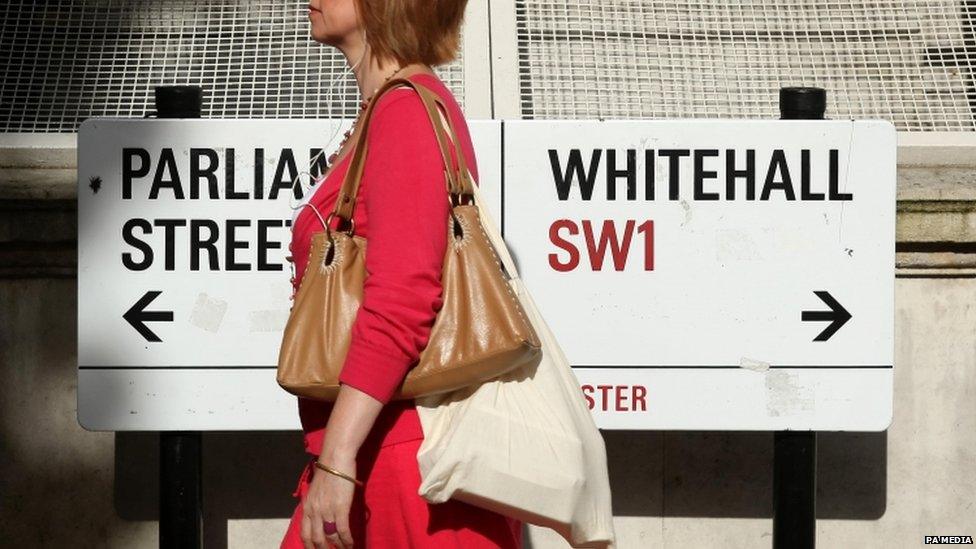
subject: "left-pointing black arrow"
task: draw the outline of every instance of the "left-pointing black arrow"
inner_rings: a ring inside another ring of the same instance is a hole
[[[123,314],[123,318],[144,337],[147,341],[156,342],[162,341],[157,335],[146,326],[145,322],[150,321],[173,321],[174,316],[172,311],[146,311],[145,307],[161,294],[161,291],[154,291],[147,291],[138,301]]]

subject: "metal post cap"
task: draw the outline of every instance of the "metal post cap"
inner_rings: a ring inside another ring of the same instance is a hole
[[[826,92],[824,88],[810,87],[782,87],[779,94],[780,110],[783,119],[823,119],[826,108]]]
[[[202,109],[202,90],[200,86],[183,85],[155,86],[155,101],[158,118],[200,118]]]

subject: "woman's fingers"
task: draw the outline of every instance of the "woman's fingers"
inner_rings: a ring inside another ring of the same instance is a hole
[[[329,549],[328,540],[324,532],[323,522],[325,519],[320,515],[316,513],[311,518],[311,541],[312,539],[314,549]]]
[[[335,521],[337,529],[337,534],[342,545],[340,546],[344,549],[351,549],[353,546],[353,541],[349,524],[349,512],[347,508],[346,510],[337,513]]]
[[[314,549],[330,549],[334,546],[340,549],[349,549],[353,547],[349,517],[355,487],[346,479],[331,475],[316,472],[304,502],[304,512],[308,520],[308,535]],[[326,532],[324,525],[325,521],[335,522],[335,532]],[[307,522],[303,521],[303,536]],[[348,465],[345,469],[352,469],[353,465]]]
[[[312,522],[312,518],[307,513],[303,513],[301,529],[301,539],[305,548],[306,549],[315,549],[312,540],[311,526]]]

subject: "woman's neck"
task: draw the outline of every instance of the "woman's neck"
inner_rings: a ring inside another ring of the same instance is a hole
[[[360,92],[361,98],[366,99],[370,97],[375,89],[381,86],[388,76],[399,69],[398,76],[404,77],[420,73],[435,75],[434,71],[427,65],[420,63],[412,63],[404,67],[399,64],[395,59],[382,59],[374,57],[370,48],[363,42],[351,46],[339,47],[347,59],[347,65],[351,66],[356,63],[352,60],[362,58],[361,63],[353,70]],[[365,47],[365,55],[362,54]]]
[[[397,61],[393,60],[382,60],[373,58],[368,50],[362,62],[354,71],[358,87],[362,98],[366,99],[370,97],[376,88],[380,87],[386,78],[392,73],[401,67]]]

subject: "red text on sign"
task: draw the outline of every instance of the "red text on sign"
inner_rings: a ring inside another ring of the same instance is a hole
[[[632,411],[646,411],[646,386],[640,385],[599,385],[583,384],[581,387],[589,409],[598,409],[604,411],[615,411],[619,412]]]
[[[549,230],[550,242],[568,254],[567,258],[561,258],[559,253],[551,253],[548,257],[550,267],[559,272],[567,272],[576,269],[580,263],[580,249],[575,242],[575,237],[582,232],[583,241],[592,271],[602,271],[608,252],[611,257],[614,270],[623,272],[631,252],[631,248],[636,232],[639,238],[643,236],[643,269],[650,272],[654,267],[654,255],[653,220],[648,220],[638,225],[635,220],[628,220],[623,223],[622,236],[615,220],[604,220],[599,228],[599,234],[591,220],[583,220],[579,223],[566,219],[559,219],[552,223]]]

